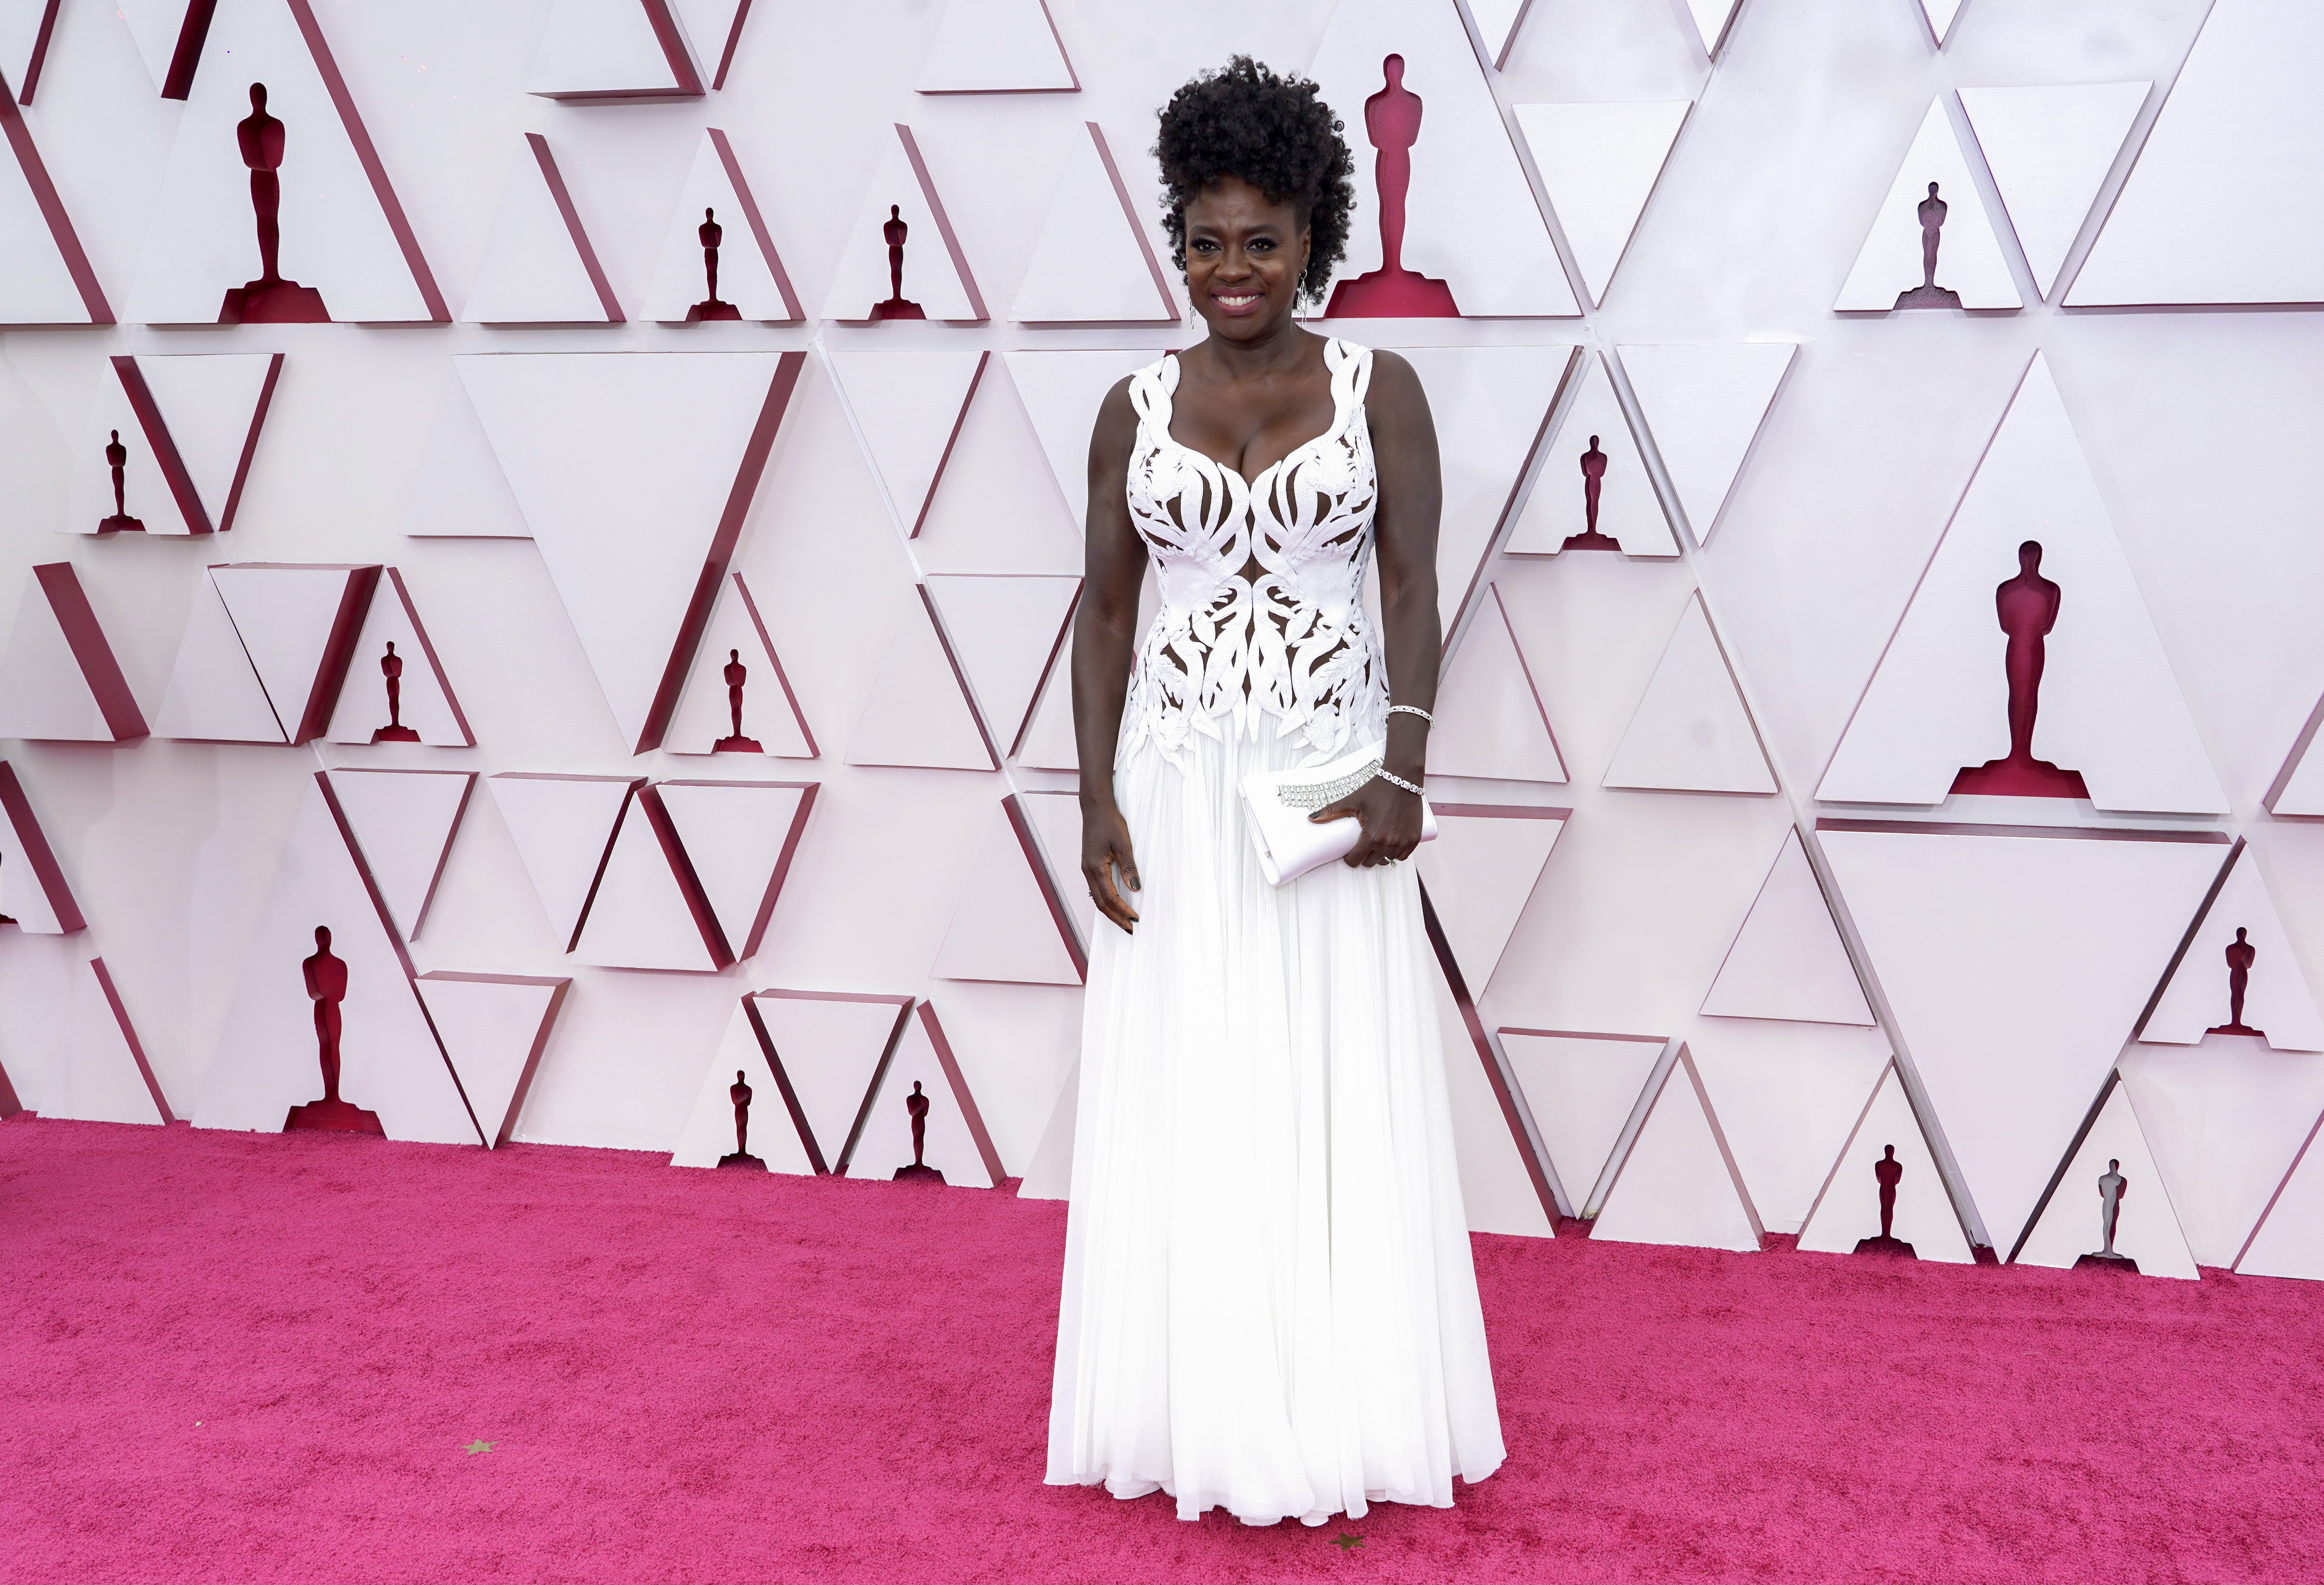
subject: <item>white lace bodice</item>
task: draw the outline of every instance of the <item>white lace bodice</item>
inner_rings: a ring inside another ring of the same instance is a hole
[[[1129,511],[1156,564],[1161,606],[1138,653],[1124,715],[1117,759],[1147,740],[1176,761],[1191,733],[1257,737],[1264,723],[1280,736],[1304,735],[1308,764],[1325,761],[1380,733],[1388,701],[1384,664],[1361,600],[1370,554],[1378,480],[1363,409],[1373,355],[1333,338],[1323,348],[1335,409],[1330,428],[1250,480],[1170,437],[1172,401],[1180,372],[1175,354],[1133,374],[1129,393],[1140,422],[1127,473]]]

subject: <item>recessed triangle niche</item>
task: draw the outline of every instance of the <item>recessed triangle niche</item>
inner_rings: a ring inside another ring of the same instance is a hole
[[[851,1177],[891,1180],[902,1170],[921,1164],[940,1173],[946,1186],[1002,1188],[1008,1178],[958,1059],[930,1002],[922,1000],[865,1104],[863,1118],[844,1169]],[[927,1101],[923,1121],[924,1144],[916,1156],[911,1127],[915,1098]]]
[[[807,355],[794,353],[470,354],[454,360],[623,736],[639,754],[660,745]],[[644,526],[651,524],[654,555],[639,555]]]
[[[923,95],[1078,91],[1080,85],[1044,0],[948,0],[915,87]]]
[[[663,747],[673,754],[761,755],[790,759],[815,759],[819,751],[794,690],[742,574],[732,572],[721,587]],[[746,767],[752,760],[738,757],[729,762]]]
[[[911,127],[896,123],[847,239],[821,317],[842,323],[867,323],[896,318],[982,324],[990,317]]]
[[[1579,386],[1545,447],[1541,467],[1503,548],[1508,554],[1554,555],[1565,550],[1613,550],[1633,557],[1675,558],[1682,554],[1644,465],[1640,447],[1617,397],[1601,355],[1584,351],[1578,364]],[[1588,490],[1593,475],[1598,487],[1595,539],[1591,539]]]
[[[719,128],[706,129],[668,232],[645,300],[642,317],[669,324],[733,319],[795,324],[804,318],[790,281],[727,134]],[[710,290],[708,248],[716,246],[716,289]],[[705,241],[705,227],[715,226],[715,244]]]
[[[1862,1241],[1882,1237],[1879,1166],[1885,1163],[1897,1169],[1888,1237],[1910,1247],[1915,1258],[1955,1264],[1973,1264],[1974,1254],[1952,1206],[1932,1154],[1892,1062],[1886,1068],[1800,1230],[1798,1248],[1804,1251],[1852,1255]]]
[[[1142,210],[1132,199],[1099,124],[1093,120],[1074,136],[1065,169],[1010,314],[1014,322],[1040,325],[1172,325],[1180,318]]]
[[[825,352],[897,519],[909,536],[917,539],[991,355],[989,351],[946,348],[872,348],[826,346]]]
[[[2110,1080],[2107,1098],[2012,1257],[2014,1263],[2066,1268],[2107,1247],[2102,1215],[2106,1175],[2116,1176],[2116,1218],[2110,1249],[2134,1262],[2138,1275],[2196,1280],[2200,1276],[2167,1191],[2125,1086]]]
[[[231,530],[282,366],[283,354],[114,355],[85,426],[78,431],[70,490],[70,525],[77,533],[201,534]],[[112,475],[116,462],[122,473],[117,493]]]
[[[1454,0],[1340,0],[1308,70],[1326,101],[1342,113],[1355,159],[1356,222],[1323,310],[1328,316],[1536,318],[1577,315],[1581,311]],[[1413,119],[1412,97],[1421,101],[1406,203],[1406,226],[1397,262],[1386,261],[1377,178],[1378,152],[1366,140],[1368,103],[1388,94],[1387,115]],[[1386,61],[1397,56],[1402,93],[1390,91]]]
[[[2078,774],[2100,810],[2220,814],[2228,806],[2045,361],[2037,355],[1932,556],[1816,792],[1823,801],[1935,805],[1947,798],[1960,776],[2011,754],[2008,635],[1997,623],[1997,587],[2024,579],[2023,544],[2039,546],[2038,575],[2060,590],[2052,625],[2044,638],[2030,746],[2033,759]]]
[[[1058,888],[1046,869],[1028,818],[1011,806],[1018,800],[1014,794],[995,812],[969,869],[932,972],[939,978],[1079,986],[1084,979],[1083,949]]]
[[[1563,783],[1568,776],[1529,667],[1508,620],[1497,586],[1490,586],[1446,668],[1428,741],[1426,769],[1433,774]]]
[[[1772,795],[1779,790],[1748,708],[1698,594],[1688,602],[1601,780],[1606,787]]]
[[[552,0],[546,26],[527,77],[528,93],[565,102],[580,103],[696,97],[706,90],[670,0]]]
[[[2038,290],[2053,296],[2061,268],[2152,88],[2151,81],[1963,88],[1960,95]]]
[[[1511,106],[1591,299],[1601,303],[1692,106],[1692,100],[1520,105]]]
[[[386,567],[351,650],[346,680],[339,688],[327,734],[328,741],[345,743],[409,742],[441,746],[474,747],[475,738],[398,568]]]
[[[1987,1233],[2004,1249],[2024,1225],[2226,856],[2225,843],[2162,835],[1996,834],[1823,820],[1818,837],[1929,1101]]]
[[[198,592],[153,729],[158,736],[202,741],[303,743],[325,733],[377,578],[378,567],[253,563],[213,566]]]
[[[1791,342],[1748,342],[1729,344],[1625,345],[1618,350],[1620,363],[1678,499],[1699,543],[1708,544],[1799,348]]]
[[[610,967],[709,972],[730,965],[734,956],[700,886],[697,873],[653,787],[638,787],[622,814],[575,940],[573,954],[581,963]]]
[[[1699,1010],[1707,1015],[1870,1027],[1876,1022],[1796,830],[1787,830],[1775,859],[1742,923]]]
[[[2308,303],[2324,301],[2324,256],[2310,207],[2287,202],[2287,194],[2308,191],[2312,173],[2324,164],[2324,99],[2314,88],[2324,62],[2324,10],[2299,0],[2221,0],[2212,7],[2085,263],[2066,291],[2067,305]]]
[[[1443,502],[1439,534],[1440,613],[1446,631],[1454,631],[1461,614],[1484,585],[1484,563],[1517,504],[1516,493],[1545,435],[1555,399],[1572,372],[1577,348],[1551,347],[1436,347],[1410,349],[1406,355],[1425,384],[1441,438]]]
[[[0,664],[0,736],[53,741],[124,742],[146,735],[146,723],[71,563],[53,562],[33,567]]]
[[[547,917],[558,951],[570,952],[603,873],[626,802],[643,779],[612,776],[569,776],[503,771],[485,779]]]
[[[1520,1088],[1544,1147],[1578,1215],[1592,1215],[1614,1152],[1668,1043],[1663,1037],[1570,1032],[1503,1027],[1498,1033],[1512,1075]]]
[[[813,1175],[819,1169],[807,1154],[800,1124],[793,1116],[788,1080],[769,1046],[761,1042],[758,1025],[739,999],[729,1025],[710,1063],[671,1158],[672,1166],[707,1168],[729,1165],[739,1170]],[[746,1087],[741,1096],[735,1092],[737,1083]]]
[[[547,139],[529,132],[512,164],[460,316],[462,321],[493,324],[557,324],[621,323],[624,318]]]
[[[202,53],[209,68],[194,78],[152,217],[126,317],[145,324],[211,324],[259,315],[361,322],[448,322],[451,315],[307,0],[218,0]],[[320,298],[281,311],[235,308],[225,294],[263,278],[247,170],[238,156],[235,125],[252,114],[252,85],[265,86],[268,114],[283,124],[279,275]]]
[[[2324,1021],[2254,853],[2246,842],[2235,849],[2223,882],[2196,924],[2138,1037],[2144,1042],[2183,1046],[2203,1045],[2208,1036],[2259,1042],[2277,1051],[2324,1052]],[[2235,984],[2238,963],[2245,984]]]
[[[6,81],[0,79],[0,139],[5,139],[10,158],[0,161],[0,326],[112,325],[114,315]]]
[[[509,1142],[557,1018],[572,982],[567,978],[436,971],[420,976],[417,984],[442,1045],[490,1147]]]
[[[193,1120],[197,1127],[283,1132],[293,1109],[308,1106],[324,1093],[313,1010],[302,966],[318,949],[318,926],[330,930],[329,950],[346,967],[346,991],[341,1002],[341,1100],[368,1113],[388,1138],[481,1145],[484,1138],[424,1008],[408,958],[348,838],[327,780],[318,773],[300,807],[284,855],[253,934],[238,957],[242,970],[217,1048],[208,1063]]]
[[[2024,306],[2010,274],[1992,222],[1977,193],[1969,164],[1954,134],[1942,97],[1932,102],[1877,210],[1849,274],[1833,305],[1835,311],[1885,313],[1894,310],[1929,309],[2015,309]],[[1926,248],[1932,231],[1939,245],[1932,279]]]

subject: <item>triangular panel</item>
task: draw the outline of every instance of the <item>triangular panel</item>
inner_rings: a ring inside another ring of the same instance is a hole
[[[2089,256],[2065,294],[2068,305],[2305,303],[2324,302],[2324,246],[2319,246],[2313,206],[2289,197],[2312,191],[2313,173],[2324,165],[2324,97],[2315,92],[2319,72],[2324,70],[2324,9],[2298,0],[2219,0],[2209,13]]]
[[[653,788],[639,788],[624,812],[571,949],[577,962],[602,966],[671,971],[714,972],[731,963],[733,956],[701,889],[691,862]]]
[[[1552,555],[1571,548],[1616,550],[1633,557],[1677,558],[1682,552],[1659,502],[1627,417],[1623,413],[1600,354],[1584,353],[1579,387],[1546,444],[1544,463],[1503,549],[1510,553]],[[1585,538],[1591,529],[1587,490],[1594,474],[1600,493],[1594,530],[1604,543]]]
[[[2006,650],[2011,640],[1997,621],[1997,587],[2025,577],[2022,545],[2039,547],[2037,575],[2060,591],[2039,675],[2031,754],[2080,776],[2098,809],[2224,814],[2225,797],[2045,360],[2037,355],[1939,544],[1820,785],[1816,797],[1830,801],[1934,805],[1945,799],[1960,772],[2002,760],[2011,750]]]
[[[463,321],[493,324],[578,324],[622,322],[623,317],[550,146],[540,134],[528,133],[512,164],[460,316]]]
[[[847,761],[858,765],[918,766],[985,770],[999,769],[964,690],[964,682],[936,629],[934,614],[924,598],[917,598],[903,611],[847,746]]]
[[[2324,1280],[2324,1151],[2317,1147],[2318,1134],[2324,1133],[2324,1118],[2312,1125],[2294,1163],[2236,1261],[2235,1269],[2240,1274]]]
[[[1028,575],[936,575],[927,576],[926,588],[996,747],[1005,754],[1012,751],[1027,724],[1035,698],[1062,655],[1081,580],[1071,576]]]
[[[927,1101],[919,1162],[941,1174],[948,1186],[1001,1188],[1007,1179],[959,1063],[930,1003],[922,1001],[884,1071],[876,1092],[868,1098],[862,1126],[844,1168],[849,1176],[886,1180],[915,1164],[912,1120],[914,1091]]]
[[[627,800],[643,779],[612,776],[569,776],[502,771],[485,779],[546,915],[559,950],[569,952],[603,871]]]
[[[1440,837],[1419,847],[1414,858],[1436,909],[1452,952],[1472,994],[1483,993],[1569,816],[1568,810],[1510,805],[1437,804]]]
[[[2324,1052],[2324,1022],[2255,854],[2247,845],[2237,848],[2221,888],[2196,927],[2139,1037],[2144,1042],[2186,1046],[2200,1044],[2209,1032],[2260,1037],[2277,1051]]]
[[[816,783],[664,781],[655,788],[692,866],[703,896],[735,959],[756,955],[807,822],[817,788]]]
[[[387,567],[372,599],[349,658],[347,673],[332,712],[328,741],[344,743],[409,742],[441,746],[474,747],[475,739],[398,568]]]
[[[2138,1046],[2125,1053],[2117,1067],[2195,1262],[2200,1266],[2231,1267],[2291,1168],[2324,1104],[2324,1055],[2275,1052],[2247,1037],[2212,1037],[2198,1047],[2174,1049]]]
[[[1607,787],[1770,795],[1779,790],[1751,718],[1698,594],[1687,604],[1601,780]]]
[[[822,1168],[838,1171],[870,1091],[901,1039],[915,1000],[909,996],[779,990],[752,994],[746,1002],[788,1079]]]
[[[1028,836],[1004,807],[997,809],[965,876],[953,916],[931,972],[940,978],[1079,986],[1084,981],[1078,942],[1073,938],[1061,898],[1042,870]]]
[[[671,1166],[712,1168],[731,1158],[746,1156],[758,1162],[736,1161],[736,1168],[810,1175],[817,1170],[806,1150],[784,1092],[787,1079],[779,1076],[760,1036],[760,1027],[739,1000],[733,1017],[712,1059],[671,1157]],[[746,1088],[741,1096],[734,1091],[738,1083]]]
[[[372,769],[339,767],[326,773],[339,806],[394,926],[407,943],[419,935],[475,782],[475,772],[462,770]]]
[[[1624,345],[1618,351],[1621,364],[1696,540],[1707,545],[1798,349],[1790,342],[1747,342],[1731,344]]]
[[[816,759],[819,752],[796,695],[742,573],[732,573],[720,591],[663,745],[668,751],[679,754],[764,755],[790,759]],[[729,668],[742,666],[740,685],[730,681]],[[733,688],[742,687],[740,732]],[[731,762],[746,767],[752,760],[738,758]]]
[[[322,734],[327,726],[381,569],[374,567],[250,563],[212,566],[208,573],[288,742],[300,744]]]
[[[1483,564],[1516,502],[1516,491],[1544,435],[1554,398],[1570,374],[1575,352],[1568,347],[1417,347],[1406,354],[1425,385],[1440,437],[1443,497],[1438,550],[1440,613],[1448,631],[1483,582]]]
[[[1010,313],[1013,321],[1030,324],[1175,324],[1180,317],[1141,212],[1132,200],[1098,123],[1089,122],[1074,140],[1062,178]]]
[[[124,1003],[103,959],[94,958],[74,977],[69,1020],[63,1046],[65,1096],[42,1113],[81,1120],[136,1124],[164,1124],[176,1120],[155,1079]]]
[[[84,929],[86,924],[47,838],[12,765],[0,760],[0,912],[21,929],[32,934],[63,935]]]
[[[1892,1063],[1886,1069],[1798,1236],[1800,1250],[1843,1254],[1855,1253],[1860,1241],[1882,1236],[1879,1166],[1885,1163],[1896,1168],[1888,1237],[1911,1247],[1916,1258],[1956,1264],[1973,1264],[1973,1251],[1953,1210],[1933,1156]]]
[[[1700,1010],[1706,1015],[1871,1027],[1876,1022],[1796,830],[1787,830],[1778,853],[1729,947]]]
[[[436,971],[419,977],[418,985],[436,1030],[489,1145],[506,1143],[512,1138],[524,1101],[570,984],[570,979]]]
[[[231,530],[282,365],[283,354],[267,354],[114,355],[78,445],[70,485],[70,526],[75,532],[91,534],[134,531],[158,536]],[[111,474],[116,460],[123,471],[117,493]]]
[[[1086,521],[1088,456],[1092,431],[1105,394],[1120,380],[1158,361],[1161,352],[1150,349],[1010,350],[1004,355],[1010,375],[1057,484],[1074,532],[1083,532]]]
[[[869,348],[826,346],[826,353],[898,521],[917,538],[991,355],[989,351],[952,348]]]
[[[2153,85],[2147,80],[2112,83],[1971,88],[1960,89],[1964,107],[2038,290],[2052,295],[2061,269]]]
[[[53,741],[123,742],[146,735],[146,723],[71,563],[57,562],[34,566],[0,663],[0,736]]]
[[[1591,1230],[1594,1240],[1679,1245],[1756,1252],[1763,1246],[1764,1230],[1687,1049],[1682,1046],[1615,1176]]]
[[[1080,86],[1044,0],[948,0],[915,87],[923,94],[951,94],[1077,91]]]
[[[1426,769],[1434,774],[1563,784],[1567,772],[1527,663],[1510,627],[1496,585],[1491,586],[1444,672],[1428,741]]]
[[[1601,302],[1692,106],[1692,100],[1520,105],[1511,106],[1591,298]]]
[[[1706,54],[1716,60],[1741,0],[1684,0],[1685,8]]]
[[[206,576],[196,587],[187,623],[152,728],[156,737],[196,741],[283,743],[290,741],[276,715],[214,581]]]
[[[705,88],[670,0],[552,0],[544,31],[526,78],[526,92],[560,101],[583,103],[700,97]]]
[[[114,324],[114,316],[11,90],[15,67],[0,63],[0,139],[9,158],[0,158],[0,327]]]
[[[1500,1044],[1558,1177],[1579,1212],[1586,1214],[1617,1147],[1668,1043],[1663,1037],[1505,1028],[1499,1030]]]

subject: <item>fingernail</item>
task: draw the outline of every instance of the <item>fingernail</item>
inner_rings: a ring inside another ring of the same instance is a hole
[[[1142,890],[1140,883],[1137,878],[1133,877],[1129,880],[1130,888],[1134,891]]]

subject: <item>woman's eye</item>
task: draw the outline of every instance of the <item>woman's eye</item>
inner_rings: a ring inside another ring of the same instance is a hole
[[[1271,252],[1276,245],[1270,238],[1254,238],[1247,246],[1248,251],[1256,252]]]
[[[1190,244],[1194,252],[1205,253],[1217,251],[1218,244],[1208,239],[1197,239]]]

